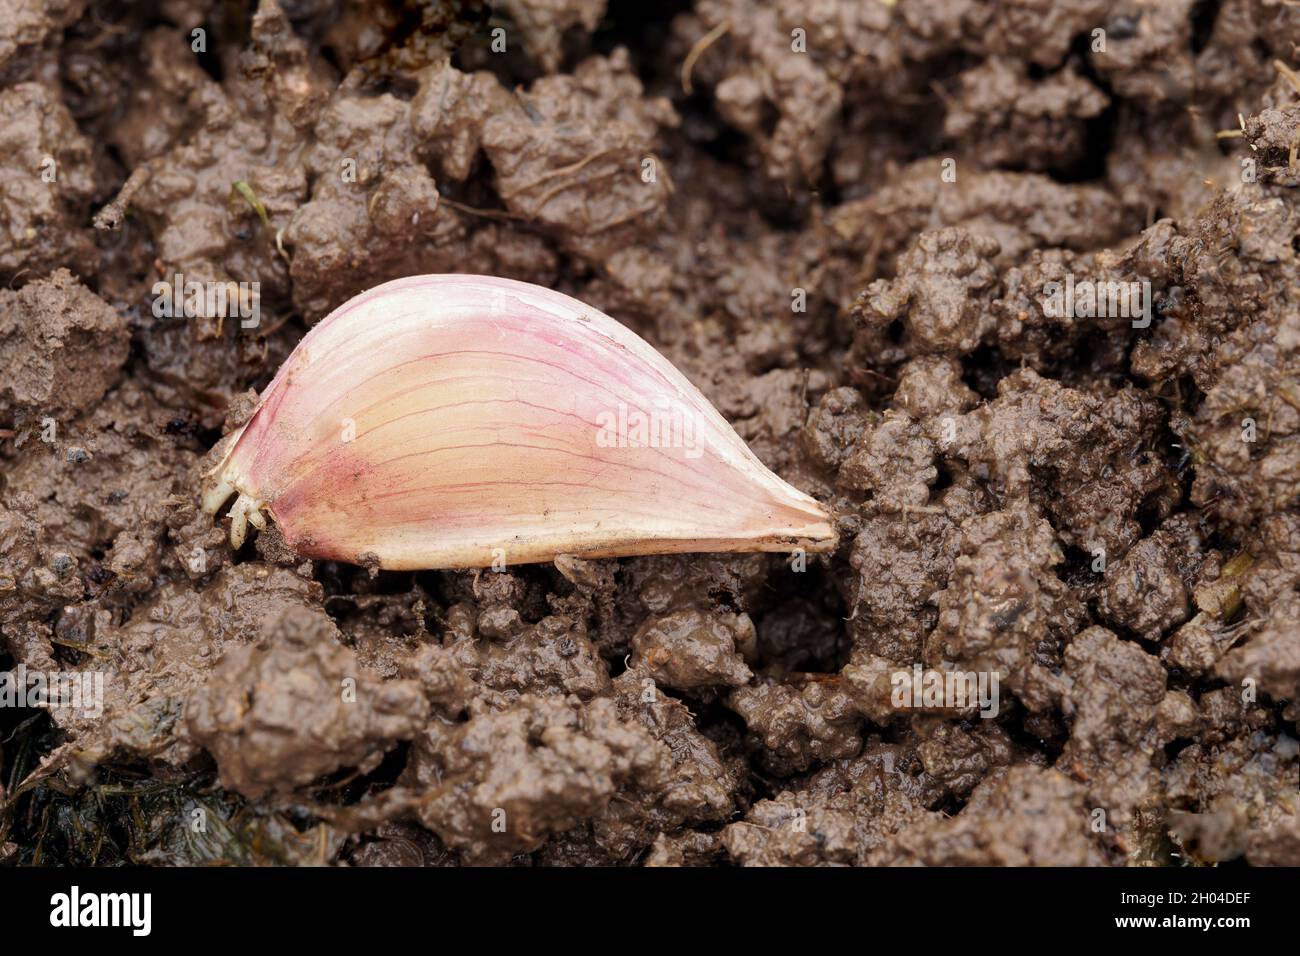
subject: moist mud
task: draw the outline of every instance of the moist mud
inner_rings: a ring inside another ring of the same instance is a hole
[[[204,0],[161,5],[24,4],[0,29],[0,167],[0,439],[0,666],[104,672],[104,711],[0,708],[0,863],[1073,865],[1300,864],[1300,509],[1300,207],[1296,200],[1300,11],[1288,5],[1170,3],[1136,12],[1099,0],[1010,4],[696,1],[657,15],[598,0],[500,3],[491,21],[391,4],[262,2],[246,17]],[[226,528],[199,510],[200,478],[306,329],[356,292],[404,274],[454,271],[503,275],[560,289],[620,318],[690,376],[768,466],[833,509],[842,543],[833,555],[690,555],[396,574],[298,558],[273,529],[232,553]],[[155,315],[154,287],[178,274],[201,283],[259,283],[260,321]],[[893,681],[915,667],[999,675],[999,708],[898,706]],[[1150,319],[1051,307],[1045,288],[1070,281],[1149,288]]]

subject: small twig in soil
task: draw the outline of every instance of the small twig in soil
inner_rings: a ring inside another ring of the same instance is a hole
[[[134,197],[151,175],[151,170],[148,164],[140,164],[131,174],[113,199],[95,214],[93,221],[94,229],[102,231],[111,231],[119,228]]]
[[[1297,94],[1300,95],[1300,77],[1282,61],[1274,59],[1273,64],[1274,68],[1285,77]]]
[[[1277,391],[1280,398],[1289,405],[1300,412],[1300,401],[1285,388],[1278,388]]]
[[[516,187],[508,191],[500,193],[502,199],[508,199],[551,179],[571,173],[576,173],[593,161],[613,151],[614,147],[608,147],[596,151],[584,158],[566,166],[551,170],[522,185]]]
[[[456,210],[465,213],[490,218],[520,221],[526,221],[526,217],[503,210],[488,209],[475,207],[452,200],[444,195],[440,197],[440,202],[444,203]]]
[[[731,21],[727,18],[699,39],[688,53],[682,65],[681,74],[681,82],[683,90],[688,96],[694,92],[691,78],[694,66],[702,54],[714,43],[729,32],[732,26]]]

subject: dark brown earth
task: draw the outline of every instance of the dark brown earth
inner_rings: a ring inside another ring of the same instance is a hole
[[[506,0],[498,5],[337,2],[102,4],[15,0],[0,33],[0,667],[104,672],[104,715],[0,707],[0,862],[650,865],[1300,863],[1300,157],[1300,9],[1291,3],[1094,0],[686,0],[660,5],[600,0]],[[295,557],[272,529],[236,553],[196,500],[205,457],[312,324],[355,293],[395,276],[444,271],[495,273],[558,288],[613,314],[647,338],[699,385],[766,464],[834,510],[842,545],[798,570],[782,555],[707,555],[585,561],[477,572],[382,573]],[[260,282],[261,323],[154,317],[154,286],[178,273],[200,281]],[[1000,712],[896,706],[889,678],[918,664],[1000,675]],[[1152,323],[1048,313],[1044,286],[1065,279],[1151,283]]]

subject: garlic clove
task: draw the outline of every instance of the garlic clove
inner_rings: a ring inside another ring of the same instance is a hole
[[[829,550],[837,538],[825,509],[769,471],[694,386],[650,345],[613,319],[569,296],[515,280],[469,275],[428,275],[395,280],[359,294],[316,325],[290,355],[208,479],[202,505],[213,514],[235,493],[230,540],[238,548],[250,523],[262,529],[268,512],[292,547],[305,556],[404,569],[476,567],[552,560],[557,554],[600,557],[679,552]]]

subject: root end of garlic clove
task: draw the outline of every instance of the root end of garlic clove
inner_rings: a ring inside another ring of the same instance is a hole
[[[231,464],[231,459],[237,444],[244,430],[242,426],[223,438],[217,447],[221,448],[224,444],[224,452],[217,464],[203,474],[201,492],[201,507],[205,514],[215,515],[230,498],[240,492]]]
[[[267,524],[266,519],[261,510],[266,504],[241,493],[227,515],[231,519],[230,538],[231,545],[234,550],[241,548],[246,539],[248,525],[251,524],[260,531],[266,530]]]
[[[205,514],[215,515],[220,509],[236,492],[234,485],[222,474],[214,479],[210,478],[202,493],[201,506]]]

